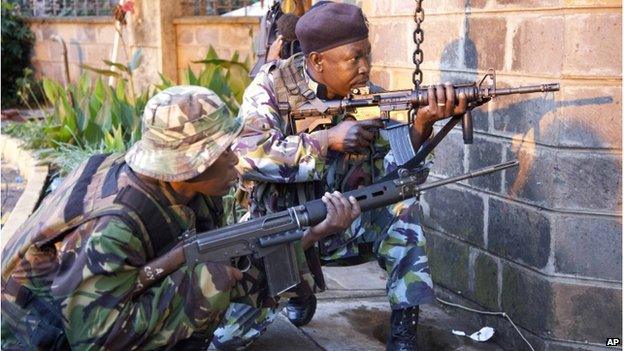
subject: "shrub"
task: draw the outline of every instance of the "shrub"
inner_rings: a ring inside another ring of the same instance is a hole
[[[23,18],[18,14],[14,12],[14,4],[10,4],[3,1],[1,5],[1,48],[2,66],[1,81],[2,87],[1,94],[2,108],[16,106],[21,102],[18,98],[18,80],[23,78],[28,74],[24,71],[30,66],[30,58],[35,37]],[[27,84],[23,80],[22,85]]]

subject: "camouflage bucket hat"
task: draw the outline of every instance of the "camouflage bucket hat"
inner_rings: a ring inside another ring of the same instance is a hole
[[[164,181],[184,181],[196,177],[206,170],[236,138],[242,129],[241,117],[234,118],[227,107],[213,91],[199,86],[176,86],[161,91],[147,102],[142,119],[142,138],[129,149],[125,157],[126,162],[135,172]]]

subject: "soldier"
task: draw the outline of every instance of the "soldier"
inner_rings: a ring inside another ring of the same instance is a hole
[[[143,113],[143,137],[124,155],[95,155],[68,176],[55,192],[48,196],[37,210],[10,240],[2,254],[2,350],[47,350],[198,349],[207,349],[212,334],[230,301],[241,301],[254,305],[255,300],[241,284],[242,272],[226,264],[208,263],[182,267],[151,286],[139,289],[136,283],[141,266],[167,252],[187,230],[208,230],[220,225],[223,215],[220,200],[237,180],[237,157],[229,147],[242,128],[241,118],[232,118],[223,102],[209,89],[193,86],[179,86],[164,90],[149,100]],[[328,218],[322,223],[308,230],[305,235],[314,239],[348,227],[360,211],[355,199],[347,200],[340,194],[328,194],[324,199],[329,211]]]
[[[371,46],[366,18],[357,6],[323,1],[304,14],[296,24],[296,34],[303,52],[288,59],[269,63],[263,67],[245,93],[240,113],[245,120],[245,128],[232,147],[241,160],[239,165],[249,193],[250,213],[255,216],[277,211],[317,196],[319,190],[349,190],[374,181],[397,166],[387,139],[377,131],[383,124],[377,119],[358,121],[349,116],[333,116],[333,127],[319,130],[298,128],[289,118],[288,112],[304,102],[309,102],[322,111],[323,99],[337,99],[347,96],[353,88],[369,84]],[[320,253],[324,263],[359,263],[375,257],[388,275],[387,292],[391,307],[391,331],[388,343],[388,350],[415,350],[419,305],[432,302],[434,297],[425,248],[425,238],[418,220],[419,208],[416,200],[409,200],[380,211],[367,212],[347,231],[330,237],[305,254],[316,284],[312,288],[322,291],[324,284],[315,254]],[[435,122],[453,115],[464,114],[467,104],[463,94],[456,100],[452,85],[428,87],[429,104],[417,109],[415,123],[406,132],[415,152],[429,136]],[[259,334],[274,317],[275,311],[258,311],[248,306],[232,305],[227,313],[226,324],[215,333],[215,345],[222,348],[242,347]],[[299,288],[300,295],[290,300],[286,308],[288,318],[296,325],[304,325],[310,321],[316,306],[314,294],[305,294],[306,288]]]

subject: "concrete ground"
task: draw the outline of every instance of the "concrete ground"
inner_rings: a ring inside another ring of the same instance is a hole
[[[385,274],[375,262],[351,267],[324,267],[325,276],[329,289],[318,296],[318,307],[313,320],[307,325],[301,328],[294,327],[282,314],[278,318],[249,350],[254,351],[266,350],[277,351],[297,350],[306,351],[329,350],[384,350],[389,328],[390,309],[385,293]],[[461,337],[451,334],[451,329],[456,329],[471,334],[484,326],[473,326],[455,318],[440,303],[421,307],[419,330],[419,341],[421,350],[461,350],[465,351],[478,350],[503,350],[493,342],[477,343],[465,337]]]
[[[2,160],[0,174],[1,174],[0,191],[1,206],[0,213],[1,218],[0,222],[3,226],[25,188],[25,180],[20,175],[16,167],[13,166]]]

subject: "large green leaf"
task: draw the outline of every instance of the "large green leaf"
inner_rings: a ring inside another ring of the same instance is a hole
[[[58,83],[46,78],[44,78],[43,83],[44,92],[49,103],[53,105],[55,104],[61,91],[62,91],[62,88]]]
[[[80,65],[80,67],[93,72],[106,76],[121,77],[121,74],[117,72],[107,69],[102,69],[87,65],[83,64],[84,65]]]
[[[130,71],[129,67],[126,66],[120,63],[113,62],[108,60],[103,60],[103,61],[108,67],[112,66],[118,69],[123,72],[129,73]]]

